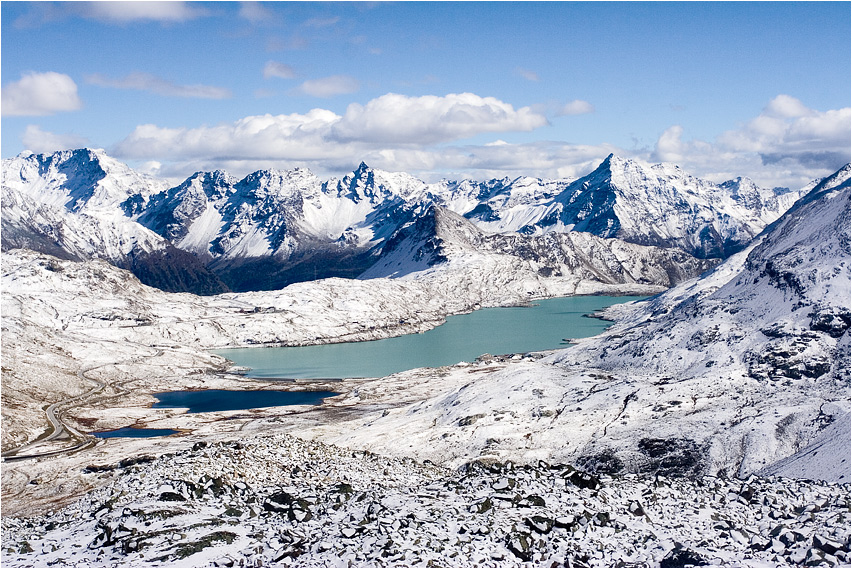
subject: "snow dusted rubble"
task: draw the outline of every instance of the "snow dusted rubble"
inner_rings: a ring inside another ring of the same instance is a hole
[[[835,433],[806,460],[800,456],[795,469],[778,471],[846,484],[850,480],[849,409],[850,194],[848,166],[818,186],[767,231],[751,249],[734,256],[710,274],[667,291],[632,310],[619,306],[621,320],[601,336],[578,341],[580,345],[558,352],[547,360],[516,363],[413,405],[351,425],[331,425],[314,429],[314,435],[327,441],[390,455],[404,454],[456,466],[475,456],[502,460],[571,462],[599,472],[657,472],[663,469],[686,475],[723,472],[742,477],[761,470],[772,472],[776,462],[785,460],[828,433]]]
[[[109,482],[68,508],[34,519],[3,518],[2,564],[9,567],[41,566],[299,566],[656,566],[713,565],[724,566],[847,565],[850,560],[850,487],[785,479],[672,478],[664,476],[593,476],[568,466],[541,462],[523,466],[494,462],[471,462],[456,472],[402,458],[385,458],[279,435],[230,442],[197,444],[190,450],[108,464],[91,464],[82,470],[82,477],[102,477]]]

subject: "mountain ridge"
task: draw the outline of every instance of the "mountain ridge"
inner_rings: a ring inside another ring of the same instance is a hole
[[[351,278],[366,272],[383,257],[388,240],[404,226],[426,213],[431,204],[442,206],[468,219],[485,232],[535,236],[583,231],[605,238],[616,237],[635,244],[679,248],[698,258],[724,257],[741,248],[799,195],[796,191],[783,194],[761,188],[742,178],[719,185],[690,176],[671,164],[652,166],[610,155],[592,173],[574,181],[516,177],[477,182],[468,180],[427,184],[410,175],[375,170],[363,162],[344,178],[322,181],[307,169],[259,170],[239,179],[219,170],[196,173],[174,187],[137,173],[98,150],[85,149],[40,155],[25,154],[3,161],[3,183],[38,202],[53,205],[59,214],[97,216],[110,219],[127,233],[138,232],[140,242],[150,240],[142,226],[163,238],[158,248],[174,247],[194,256],[211,279],[220,279],[232,290],[275,289],[297,281],[336,276]],[[62,255],[62,245],[46,235],[27,237],[30,245]],[[4,209],[4,224],[21,225],[20,221]],[[92,252],[116,260],[120,254]]]

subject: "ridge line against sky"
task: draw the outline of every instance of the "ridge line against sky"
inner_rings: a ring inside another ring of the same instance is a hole
[[[2,154],[5,159],[26,149],[41,152],[86,146],[99,147],[142,171],[179,180],[198,170],[225,169],[238,176],[260,168],[306,166],[322,177],[343,175],[362,161],[383,170],[408,172],[429,181],[444,177],[483,178],[521,175],[574,178],[589,172],[609,153],[655,162],[674,162],[693,174],[717,181],[747,175],[763,186],[801,187],[811,180],[829,174],[850,160],[852,137],[850,106],[850,12],[848,2],[683,3],[655,2],[442,2],[438,3],[118,2],[3,2],[2,11]]]

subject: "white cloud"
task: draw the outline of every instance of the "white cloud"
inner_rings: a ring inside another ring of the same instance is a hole
[[[411,97],[390,93],[369,101],[366,105],[350,104],[342,120],[334,126],[334,136],[341,140],[363,140],[373,142],[388,142],[418,144],[429,144],[466,138],[485,132],[530,131],[547,124],[547,118],[525,106],[516,110],[509,104],[492,97],[481,97],[472,93],[450,94],[442,97],[434,96]]]
[[[26,148],[36,153],[46,153],[61,150],[81,148],[91,146],[89,140],[84,137],[72,134],[57,134],[42,130],[38,125],[28,125],[25,130],[21,138],[23,143]]]
[[[402,147],[416,147],[461,139],[487,132],[528,131],[547,124],[546,118],[525,107],[516,110],[510,105],[494,98],[465,93],[448,95],[444,97],[412,97],[390,94],[377,98],[364,105],[350,105],[343,117],[323,108],[303,114],[249,116],[235,122],[194,128],[166,128],[153,125],[141,125],[115,147],[114,152],[124,158],[168,161],[209,159],[310,161],[314,160],[359,161],[370,153]]]
[[[78,96],[76,83],[67,75],[55,72],[47,72],[41,73],[31,72],[23,75],[19,81],[7,84],[2,90],[2,116],[41,116],[53,114],[57,112],[78,110],[82,107],[82,103]]]
[[[49,23],[74,18],[83,18],[111,24],[126,24],[132,22],[146,22],[177,23],[205,16],[209,13],[196,2],[166,1],[67,1],[63,2],[29,2],[26,10],[13,22],[17,28],[37,28]]]
[[[263,72],[264,78],[277,77],[279,78],[290,79],[296,76],[294,69],[290,66],[276,61],[269,61],[264,65]]]
[[[352,103],[342,115],[319,108],[303,114],[249,116],[234,122],[191,128],[166,128],[155,125],[140,125],[111,151],[124,159],[155,160],[162,163],[161,175],[188,175],[197,170],[224,168],[239,176],[258,168],[307,166],[320,176],[342,175],[363,160],[374,167],[394,171],[406,171],[432,181],[444,177],[483,178],[524,175],[574,178],[588,173],[609,153],[651,161],[676,162],[689,173],[720,182],[738,176],[748,176],[765,187],[784,186],[799,188],[812,179],[827,175],[850,159],[850,109],[816,111],[789,99],[775,99],[756,118],[709,141],[690,138],[686,129],[678,124],[663,131],[653,149],[628,150],[607,144],[582,145],[559,141],[515,144],[497,133],[530,131],[548,124],[545,115],[528,107],[517,108],[494,98],[467,93],[442,96],[409,97],[390,93],[361,105]],[[486,133],[495,133],[494,141],[478,145],[452,143]]]
[[[830,173],[850,160],[850,146],[852,140],[852,115],[849,108],[824,111],[811,110],[799,100],[788,95],[779,95],[769,102],[758,116],[737,128],[723,132],[712,143],[696,139],[683,140],[684,130],[679,124],[666,129],[659,138],[651,155],[652,160],[675,162],[689,171],[719,181],[740,175],[747,175],[765,186],[801,187],[810,180]]]
[[[107,22],[122,23],[138,21],[181,22],[204,16],[206,11],[198,7],[194,2],[164,1],[96,1],[94,2],[80,2],[76,7],[84,17]]]
[[[199,84],[191,85],[180,85],[147,73],[135,72],[121,78],[110,78],[100,74],[94,74],[86,77],[87,83],[95,85],[107,87],[145,91],[165,96],[189,98],[224,99],[232,97],[230,90],[224,88]]]
[[[626,151],[611,145],[582,145],[563,142],[540,142],[521,144],[512,144],[501,141],[497,144],[455,146],[426,149],[398,148],[377,150],[365,155],[365,161],[372,166],[386,170],[414,172],[423,179],[434,181],[444,177],[483,179],[507,176],[511,177],[523,175],[547,178],[576,178],[591,172],[610,152],[626,156]]]
[[[269,21],[273,16],[272,12],[265,7],[263,2],[250,1],[240,2],[239,16],[253,24],[257,24]]]
[[[562,106],[557,112],[557,116],[575,115],[586,114],[594,112],[594,106],[590,103],[586,101],[577,99],[569,102]]]
[[[333,112],[321,109],[314,109],[305,114],[249,116],[232,123],[194,128],[165,128],[150,124],[138,126],[129,136],[117,145],[115,151],[119,156],[142,159],[173,160],[200,159],[211,157],[219,157],[223,159],[300,159],[338,157],[340,145],[329,144],[325,138],[332,124],[341,118]]]
[[[767,106],[764,110],[763,115],[785,118],[794,118],[808,116],[815,114],[815,111],[807,108],[800,100],[785,94],[782,94],[775,97]]]
[[[359,82],[353,77],[346,75],[336,75],[319,79],[309,80],[303,83],[297,88],[297,92],[321,98],[329,98],[337,95],[354,93],[358,91],[360,87]]]
[[[520,68],[516,68],[516,73],[523,78],[527,80],[535,82],[539,81],[539,77],[537,73],[533,71],[518,67]]]
[[[547,124],[547,118],[525,107],[518,109],[494,98],[464,93],[444,96],[412,97],[389,94],[360,105],[350,105],[343,116],[328,110],[316,109],[304,114],[250,116],[235,122],[194,128],[165,128],[154,125],[140,125],[111,151],[122,158],[162,162],[160,175],[188,175],[199,169],[225,168],[240,176],[259,168],[306,166],[320,175],[339,175],[365,160],[373,166],[394,171],[409,171],[433,179],[451,175],[488,178],[494,175],[536,175],[546,177],[573,177],[587,173],[608,154],[620,150],[609,145],[585,146],[559,142],[514,145],[503,140],[481,145],[455,146],[433,146],[488,132],[529,131]]]

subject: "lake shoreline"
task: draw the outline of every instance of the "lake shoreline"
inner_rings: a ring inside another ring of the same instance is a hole
[[[597,335],[611,325],[611,320],[594,316],[614,305],[646,299],[646,296],[575,295],[536,300],[536,302],[504,307],[488,307],[466,313],[448,316],[443,324],[425,332],[369,341],[332,343],[306,346],[231,348],[211,352],[232,362],[232,369],[237,369],[246,378],[269,381],[354,379],[382,377],[410,369],[439,367],[459,362],[472,362],[483,354],[519,354],[565,348],[576,339]]]

